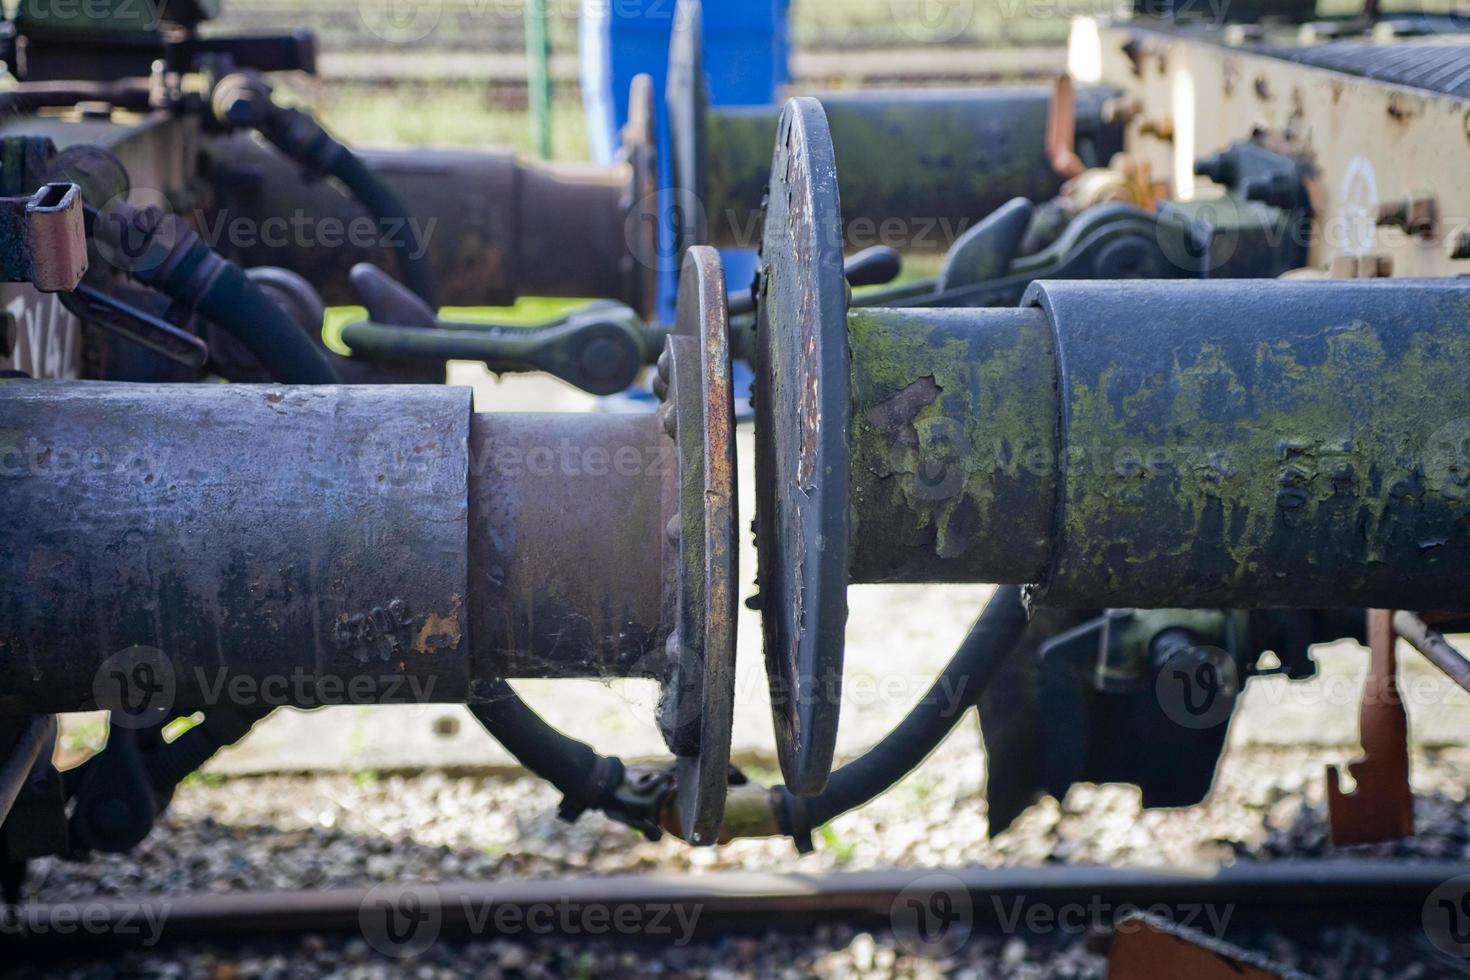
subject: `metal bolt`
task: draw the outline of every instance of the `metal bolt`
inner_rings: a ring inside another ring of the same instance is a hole
[[[1417,237],[1432,238],[1437,234],[1439,225],[1439,210],[1436,198],[1429,194],[1413,194],[1400,200],[1385,203],[1380,206],[1376,222],[1381,226],[1387,226],[1400,228]]]
[[[658,413],[664,432],[671,438],[676,437],[678,429],[677,414],[673,403],[666,402],[660,406]]]

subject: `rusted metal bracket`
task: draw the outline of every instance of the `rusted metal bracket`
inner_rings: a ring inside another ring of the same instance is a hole
[[[1327,791],[1331,838],[1335,846],[1372,843],[1412,836],[1414,828],[1413,797],[1409,779],[1408,720],[1397,683],[1396,633],[1393,611],[1371,610],[1368,628],[1371,658],[1360,714],[1360,738],[1364,756],[1348,764],[1347,770],[1358,785],[1352,794],[1341,789],[1341,771],[1334,766],[1327,769]]]
[[[1076,152],[1076,133],[1077,99],[1076,90],[1070,75],[1063,73],[1056,79],[1048,112],[1046,146],[1046,154],[1054,172],[1063,179],[1071,179],[1081,175],[1087,167]]]
[[[1262,957],[1157,916],[1142,913],[1126,917],[1118,923],[1111,947],[1107,977],[1111,980],[1172,980],[1187,976],[1193,980],[1311,980],[1305,974],[1272,964]]]
[[[44,184],[30,196],[0,197],[0,278],[7,282],[29,282],[42,292],[68,291],[76,288],[88,268],[82,196],[78,185],[58,182]]]

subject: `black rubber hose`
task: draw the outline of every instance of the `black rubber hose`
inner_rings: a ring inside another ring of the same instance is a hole
[[[824,791],[814,797],[800,797],[779,786],[773,789],[784,830],[795,839],[800,849],[810,850],[810,832],[840,815],[868,803],[918,767],[955,727],[968,709],[976,703],[996,674],[1018,647],[1029,621],[1019,586],[999,587],[953,657],[924,697],[894,730],[864,755],[833,772]]]
[[[221,326],[246,347],[278,383],[295,385],[338,384],[340,379],[324,352],[277,302],[273,300],[234,263],[226,262],[200,297],[196,308],[200,314]]]
[[[277,383],[297,385],[338,384],[340,379],[324,351],[295,320],[237,265],[219,255],[181,218],[154,207],[134,208],[119,206],[94,221],[94,233],[114,261],[134,278],[221,326],[249,350]]]
[[[404,201],[348,147],[329,134],[314,117],[305,112],[275,103],[268,83],[256,73],[239,73],[226,76],[216,85],[212,98],[215,116],[227,126],[253,128],[290,159],[316,174],[335,178],[377,221],[381,229],[393,229],[388,243],[396,252],[405,284],[437,312],[438,295],[426,241],[416,241],[418,235]]]
[[[345,186],[352,195],[379,223],[381,228],[396,229],[391,238],[406,285],[432,308],[438,309],[437,286],[428,256],[427,241],[417,241],[419,233],[409,219],[407,207],[400,197],[355,154],[347,147],[337,144],[341,148],[329,173]]]
[[[564,797],[560,815],[564,820],[575,821],[582,812],[608,804],[622,780],[624,767],[619,760],[600,756],[588,745],[564,734],[547,723],[517,695],[506,681],[496,680],[488,685],[486,701],[470,705],[471,713],[500,744],[529,771],[553,785]]]

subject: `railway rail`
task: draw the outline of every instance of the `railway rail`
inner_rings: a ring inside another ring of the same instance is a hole
[[[29,949],[74,953],[78,945],[114,947],[136,944],[143,934],[133,926],[146,920],[161,927],[148,938],[165,943],[308,934],[360,934],[385,914],[408,909],[433,920],[437,936],[492,938],[507,920],[525,923],[537,908],[632,908],[647,922],[656,910],[690,924],[695,935],[797,930],[840,920],[863,926],[891,924],[908,899],[947,895],[967,927],[981,932],[1014,929],[1034,909],[1092,909],[1092,921],[1113,922],[1137,909],[1203,928],[1202,907],[1226,910],[1229,927],[1349,924],[1375,929],[1412,928],[1427,920],[1426,904],[1448,884],[1464,879],[1460,893],[1470,894],[1470,863],[1345,859],[1325,861],[1248,862],[1214,869],[1170,870],[1090,866],[891,870],[813,874],[729,872],[703,875],[627,875],[516,881],[461,881],[329,890],[104,898],[88,903],[89,927],[84,933],[75,929],[76,903],[24,904],[8,909],[7,932]],[[519,913],[485,917],[491,907]],[[548,931],[557,932],[557,917],[549,917]]]

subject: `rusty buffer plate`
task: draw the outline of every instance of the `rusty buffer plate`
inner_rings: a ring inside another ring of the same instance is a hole
[[[679,0],[676,10],[666,87],[672,171],[672,215],[678,256],[690,247],[708,241],[704,163],[707,150],[707,127],[708,89],[703,64],[703,20],[700,0]]]
[[[756,346],[756,529],[764,642],[779,756],[788,789],[804,796],[823,790],[831,770],[840,706],[849,544],[849,488],[848,447],[851,407],[841,212],[833,147],[824,110],[816,99],[803,98],[790,101],[781,116],[765,215]]]
[[[678,296],[677,324],[659,371],[668,373],[669,393],[665,413],[672,409],[679,464],[677,560],[673,592],[678,602],[677,628],[670,646],[671,671],[665,693],[663,725],[678,758],[678,808],[685,839],[696,845],[716,844],[724,812],[729,777],[735,684],[736,620],[738,597],[738,552],[733,399],[728,318],[723,269],[716,251],[705,246],[691,249],[684,262]]]

